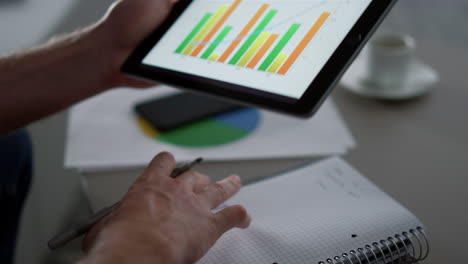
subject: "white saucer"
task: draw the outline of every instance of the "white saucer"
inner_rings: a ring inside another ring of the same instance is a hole
[[[351,66],[347,72],[342,78],[341,83],[345,89],[359,95],[373,98],[391,100],[401,100],[413,98],[427,93],[433,85],[439,81],[439,75],[435,70],[419,61],[415,61],[410,68],[408,79],[398,87],[387,87],[383,88],[375,87],[369,79],[367,68],[368,57],[366,50],[364,50]]]

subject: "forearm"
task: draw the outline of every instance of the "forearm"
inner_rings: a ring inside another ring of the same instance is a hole
[[[171,246],[173,243],[167,239],[166,240],[160,232],[135,227],[135,223],[131,224],[118,224],[115,226],[108,226],[99,234],[100,238],[84,258],[83,258],[76,264],[101,264],[105,263],[120,264],[133,264],[131,263],[148,264],[169,263],[178,264],[187,263],[180,259],[184,254],[177,254]],[[153,233],[149,236],[147,235]]]
[[[102,264],[106,263],[119,264],[131,264],[135,263],[144,264],[161,264],[172,263],[176,264],[178,262],[173,262],[171,258],[165,257],[156,253],[158,252],[151,252],[150,254],[147,252],[142,252],[138,253],[138,250],[125,250],[120,247],[116,247],[114,248],[103,248],[102,250],[91,253],[82,258],[77,264]],[[165,249],[161,249],[162,252]]]
[[[31,122],[63,109],[78,101],[110,88],[112,84],[112,75],[120,65],[115,59],[114,49],[110,48],[111,41],[105,39],[100,23],[63,37],[52,40],[40,47],[24,52],[5,56],[0,58],[0,91],[2,95],[0,99],[0,134],[25,125]]]
[[[119,264],[131,264],[135,263],[144,264],[156,264],[175,263],[158,255],[153,252],[150,257],[146,254],[147,255],[142,255],[135,252],[135,250],[124,250],[120,247],[121,248],[109,248],[107,249],[103,248],[102,250],[91,253],[85,256],[78,262],[75,264],[102,264],[106,263]]]

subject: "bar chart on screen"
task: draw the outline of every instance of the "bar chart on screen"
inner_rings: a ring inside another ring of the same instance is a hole
[[[246,8],[242,9],[242,5],[259,5],[258,1],[236,0],[230,4],[226,4],[216,7],[217,2],[212,2],[210,6],[213,10],[202,15],[191,31],[174,51],[177,54],[260,71],[282,75],[286,75],[314,38],[320,31],[332,14],[330,10],[324,10],[320,12],[313,10],[317,16],[309,15],[304,23],[294,22],[295,17],[297,21],[303,19],[293,14],[286,14],[289,10],[285,10],[280,19],[276,19],[281,15],[282,9],[273,3],[262,3],[258,9]],[[321,8],[324,1],[319,1],[312,7]],[[285,48],[289,48],[290,52],[285,52]],[[298,31],[303,28],[307,30]],[[254,9],[255,13],[251,14]],[[230,21],[231,25],[226,22]],[[239,32],[234,35],[235,31]]]
[[[143,64],[219,81],[235,84],[250,89],[254,89],[292,98],[300,98],[319,74],[354,25],[373,0],[192,0],[185,10],[151,50],[143,60]]]

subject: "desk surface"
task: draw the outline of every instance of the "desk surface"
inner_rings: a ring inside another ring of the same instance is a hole
[[[415,36],[419,43],[418,57],[435,68],[441,74],[441,81],[429,95],[412,101],[393,103],[371,100],[355,96],[338,87],[333,96],[357,140],[358,147],[344,157],[364,174],[416,214],[429,228],[432,250],[428,263],[465,263],[468,232],[464,226],[468,221],[467,205],[468,195],[466,188],[468,184],[468,118],[465,114],[468,95],[465,78],[468,61],[468,50],[464,47],[468,40],[465,30],[459,31],[457,24],[467,22],[463,10],[468,4],[458,0],[447,7],[445,2],[433,0],[402,1],[390,16],[383,28],[408,32]],[[110,174],[88,175],[84,177],[93,209],[98,208],[111,202],[121,196],[137,174],[138,170]],[[292,160],[272,163],[265,162],[227,163],[201,167],[201,171],[220,176],[226,166],[242,174],[247,181],[255,177],[261,177],[288,167],[296,166],[309,160]],[[452,20],[445,19],[439,14],[442,9]],[[415,9],[418,14],[418,19],[414,19]],[[114,189],[107,188],[111,182]]]
[[[420,57],[435,67],[441,75],[441,81],[429,95],[417,100],[399,103],[388,103],[364,99],[339,90],[333,95],[358,143],[358,148],[348,154],[345,158],[363,173],[416,214],[428,227],[431,240],[432,251],[428,262],[437,263],[465,263],[467,245],[464,238],[468,236],[468,231],[464,226],[468,221],[467,205],[468,195],[466,188],[468,184],[468,119],[465,115],[468,92],[465,79],[460,69],[466,69],[468,58],[467,51],[428,43],[419,49]]]

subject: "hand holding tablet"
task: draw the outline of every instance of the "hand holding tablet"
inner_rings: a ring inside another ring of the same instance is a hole
[[[122,68],[124,72],[134,76],[221,97],[238,102],[257,106],[297,116],[310,116],[316,111],[380,22],[396,0],[294,0],[273,1],[269,0],[183,0],[178,3],[165,23],[145,40],[135,51]]]

